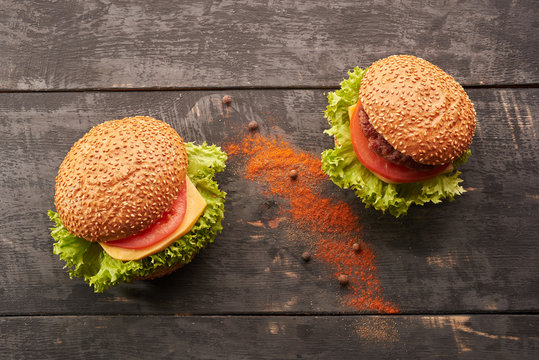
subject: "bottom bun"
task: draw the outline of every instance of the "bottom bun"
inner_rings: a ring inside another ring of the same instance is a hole
[[[134,279],[137,280],[150,280],[162,277],[168,275],[177,270],[183,267],[186,264],[180,263],[171,267],[162,267],[158,268],[155,272],[146,276],[135,277]]]

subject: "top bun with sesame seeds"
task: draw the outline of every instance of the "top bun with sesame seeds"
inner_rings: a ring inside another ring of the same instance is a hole
[[[409,156],[418,163],[428,165],[440,165],[449,164],[464,153],[470,146],[475,129],[475,113],[473,105],[462,87],[452,77],[436,66],[423,59],[407,55],[395,55],[375,62],[369,67],[362,80],[359,92],[359,98],[372,126],[392,146],[398,151]]]
[[[170,210],[185,181],[187,168],[187,153],[182,139],[174,129],[163,122],[150,117],[139,116],[104,122],[96,126],[75,143],[60,166],[56,179],[55,194],[56,208],[64,226],[70,233],[90,241],[110,241],[128,237],[146,229],[166,212]]]

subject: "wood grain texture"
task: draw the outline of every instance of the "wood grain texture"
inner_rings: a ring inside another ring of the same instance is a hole
[[[280,135],[299,149],[315,154],[332,145],[332,139],[321,132],[328,126],[322,115],[326,102],[323,90],[255,90],[223,92],[190,91],[186,92],[28,93],[0,94],[0,224],[0,260],[4,273],[0,280],[0,314],[123,314],[332,313],[357,313],[340,302],[347,292],[339,287],[329,267],[316,259],[306,265],[300,259],[301,253],[311,247],[313,241],[285,221],[274,227],[278,212],[279,199],[264,197],[261,185],[243,179],[238,160],[230,159],[226,172],[217,176],[222,188],[228,192],[223,234],[188,266],[168,277],[153,281],[122,285],[97,296],[80,280],[70,280],[53,251],[46,211],[53,207],[54,179],[59,165],[72,144],[94,125],[106,120],[132,115],[149,115],[168,121],[188,141],[206,141],[220,145],[242,137],[250,120],[259,121],[261,133],[270,136]],[[476,106],[479,123],[472,147],[473,155],[462,171],[468,193],[451,203],[413,208],[406,218],[397,219],[363,207],[351,192],[339,189],[328,181],[324,191],[330,196],[348,202],[362,221],[364,241],[375,251],[379,278],[386,298],[399,306],[402,313],[536,312],[539,298],[537,283],[539,264],[537,245],[539,200],[538,119],[539,89],[470,89],[469,94]],[[225,93],[234,99],[229,109],[220,102]]]
[[[130,1],[77,0],[72,1],[0,0],[0,90],[19,90],[138,88],[307,87],[335,87],[353,66],[367,67],[377,59],[394,54],[411,54],[423,57],[439,66],[466,85],[497,84],[539,84],[539,11],[535,0],[464,2],[454,0],[441,3],[428,1],[390,2],[379,0],[361,1],[282,1],[222,0],[148,2],[144,0]]]
[[[441,358],[446,359],[536,359],[539,349],[539,316],[485,315],[463,316],[324,316],[320,317],[270,316],[244,317],[211,316],[205,317],[141,316],[20,317],[0,318],[0,355],[2,359],[43,358],[44,354],[50,358],[70,358],[74,356],[90,359],[159,359],[163,358],[230,359],[366,359],[380,358],[391,359]],[[14,330],[9,332],[2,332],[7,328]]]

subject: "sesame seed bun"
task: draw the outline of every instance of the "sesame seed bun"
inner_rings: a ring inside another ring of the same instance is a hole
[[[171,208],[185,180],[187,165],[187,155],[183,141],[174,129],[163,122],[150,117],[139,116],[104,122],[96,126],[75,143],[60,166],[56,179],[55,194],[55,204],[63,224],[72,234],[90,241],[109,241],[127,237],[138,233],[147,228]]]
[[[441,165],[450,163],[464,153],[470,146],[475,129],[475,113],[473,105],[461,85],[441,69],[427,61],[413,56],[403,55],[395,55],[378,61],[372,64],[364,75],[359,92],[359,97],[373,127],[398,151],[412,157],[416,162],[429,165]]]

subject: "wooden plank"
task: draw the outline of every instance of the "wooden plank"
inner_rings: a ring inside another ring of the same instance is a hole
[[[84,358],[89,359],[140,358],[255,359],[351,359],[364,358],[373,359],[384,358],[415,359],[419,358],[506,359],[536,359],[539,354],[539,316],[491,315],[463,315],[459,316],[335,316],[310,317],[282,316],[211,316],[205,317],[141,316],[14,317],[0,318],[0,355],[3,359],[40,358]]]
[[[2,49],[0,59],[0,90],[21,90],[135,88],[148,88],[297,87],[336,87],[348,70],[356,66],[366,67],[377,59],[394,54],[408,53],[426,58],[444,69],[465,85],[500,84],[539,84],[539,60],[537,20],[539,13],[535,0],[512,2],[403,2],[389,4],[382,0],[322,2],[226,0],[222,1],[172,2],[120,1],[75,0],[68,3],[27,0],[0,0],[0,42]]]
[[[323,90],[224,91],[155,92],[22,93],[0,94],[0,223],[0,259],[5,273],[0,278],[0,313],[5,314],[194,314],[299,312],[303,313],[358,312],[340,303],[347,292],[337,284],[331,268],[315,258],[309,265],[300,261],[300,254],[311,246],[308,236],[292,236],[286,221],[273,226],[279,214],[274,199],[263,196],[261,186],[243,179],[237,160],[230,160],[228,169],[218,177],[222,187],[228,194],[223,232],[212,245],[185,268],[164,279],[124,285],[97,296],[81,280],[69,280],[59,260],[53,254],[46,211],[52,208],[54,180],[58,166],[72,144],[93,125],[106,120],[136,114],[148,114],[169,122],[188,140],[207,141],[221,145],[244,135],[249,120],[258,120],[262,135],[280,135],[300,149],[315,154],[330,146],[333,140],[322,132],[327,126],[322,114],[326,101]],[[350,191],[342,191],[328,181],[326,188],[327,195],[348,202],[362,222],[362,238],[376,253],[378,277],[385,297],[406,313],[537,311],[538,243],[539,227],[537,217],[539,201],[538,120],[539,89],[470,89],[469,93],[476,106],[479,124],[472,148],[474,155],[463,168],[465,185],[469,192],[454,202],[412,209],[406,218],[397,219],[363,207]],[[229,111],[220,103],[223,94],[231,94],[233,101]]]

